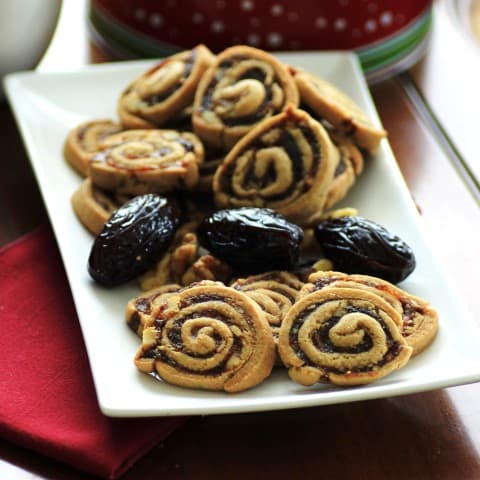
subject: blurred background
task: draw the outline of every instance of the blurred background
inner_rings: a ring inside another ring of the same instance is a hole
[[[427,46],[431,21],[432,0],[333,0],[320,2],[313,0],[284,1],[278,0],[167,0],[160,2],[153,0],[90,0],[89,19],[93,39],[117,57],[160,56],[167,55],[179,49],[190,48],[200,42],[204,43],[215,52],[234,44],[246,44],[271,51],[300,50],[356,50],[364,70],[370,79],[379,79],[411,66],[423,55]]]
[[[89,0],[88,18],[92,39],[112,56],[119,58],[158,57],[170,54],[180,49],[190,48],[200,42],[204,43],[215,52],[233,44],[247,44],[270,51],[301,50],[355,50],[369,82],[374,83],[409,68],[422,58],[428,47],[432,23],[433,0],[331,0],[327,1],[309,0],[298,0],[294,2],[282,0],[166,0]],[[453,21],[469,34],[480,34],[480,0],[447,0],[443,2]]]
[[[303,50],[355,50],[369,82],[373,83],[392,76],[411,67],[423,57],[429,46],[435,13],[435,4],[441,4],[456,29],[472,39],[480,37],[480,0],[332,0],[320,2],[315,0],[186,0],[17,0],[1,0],[0,30],[2,38],[0,45],[0,73],[2,77],[9,72],[34,68],[47,48],[57,25],[58,48],[71,48],[74,54],[75,44],[67,46],[68,37],[77,37],[62,29],[62,24],[81,29],[87,28],[94,47],[109,59],[157,58],[203,42],[217,52],[232,44],[244,43],[270,51]],[[57,22],[61,16],[71,21]]]

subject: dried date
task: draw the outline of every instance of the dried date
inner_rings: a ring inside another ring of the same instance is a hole
[[[271,209],[248,207],[234,209],[220,210],[205,218],[199,226],[197,231],[200,244],[214,255],[228,263],[236,270],[243,273],[254,273],[277,269],[288,269],[293,268],[299,258],[300,244],[303,238],[303,230],[298,226],[287,221],[282,215]]]
[[[178,210],[165,197],[154,194],[147,194],[135,197],[116,210],[105,224],[103,229],[94,241],[88,260],[88,271],[92,278],[99,283],[108,286],[118,285],[133,279],[151,267],[167,249],[171,242],[179,222]]]
[[[327,258],[333,262],[335,269],[347,273],[357,273],[379,277],[393,283],[397,283],[405,279],[415,268],[416,262],[412,249],[401,239],[382,226],[365,218],[356,216],[348,216],[324,221],[315,227],[315,236]]]

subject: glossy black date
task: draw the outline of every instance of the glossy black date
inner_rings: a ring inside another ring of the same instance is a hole
[[[167,249],[172,240],[179,221],[177,209],[165,197],[155,194],[147,194],[135,197],[115,211],[93,243],[88,262],[88,271],[91,277],[100,284],[108,286],[114,286],[130,281],[151,267]]]
[[[218,211],[205,218],[199,226],[197,231],[200,244],[214,255],[228,263],[239,272],[246,273],[259,273],[265,271],[279,269],[289,269],[294,267],[299,258],[300,244],[303,238],[303,230],[298,226],[289,222],[280,214],[273,210],[264,208],[244,207],[245,208],[231,209]]]
[[[401,239],[379,224],[359,216],[348,216],[335,219],[326,220],[315,227],[315,236],[321,247],[326,257],[332,261],[335,269],[347,273],[357,273],[379,277],[392,283],[397,283],[405,279],[415,269],[416,261],[412,249]]]

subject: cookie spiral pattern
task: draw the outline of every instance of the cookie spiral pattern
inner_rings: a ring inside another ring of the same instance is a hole
[[[361,153],[355,145],[346,142],[344,143],[338,143],[336,146],[339,152],[339,160],[334,172],[334,177],[327,193],[327,197],[324,209],[329,209],[345,197],[350,189],[354,185],[357,175],[363,170],[363,158]]]
[[[64,156],[68,163],[79,173],[84,176],[87,176],[88,166],[92,152],[96,151],[99,145],[104,139],[110,135],[117,133],[121,131],[121,126],[110,120],[90,120],[79,125],[69,132],[64,144]]]
[[[373,154],[379,147],[381,140],[387,136],[387,132],[381,128],[377,127],[357,103],[335,85],[320,77],[298,69],[293,72],[300,95],[301,100],[316,116],[329,122],[339,133],[350,138],[361,148]]]
[[[198,180],[198,166],[203,160],[203,146],[197,137],[191,133],[172,130],[129,130],[108,137],[91,157],[88,173],[93,183],[98,186],[107,190],[113,190],[134,195],[150,193],[162,193],[170,191],[176,188],[190,188],[195,185]]]
[[[227,49],[219,54],[215,63],[206,73],[199,85],[195,97],[194,103],[193,124],[195,133],[208,144],[218,148],[229,149],[257,123],[282,111],[290,103],[298,106],[298,91],[291,75],[283,64],[266,52],[248,46],[236,46]]]
[[[206,69],[213,63],[215,56],[203,45],[199,45],[193,49],[170,56],[158,63],[133,81],[120,96],[118,104],[118,112],[122,125],[129,129],[137,129],[156,128],[170,123],[180,116],[192,105],[197,85]]]
[[[184,387],[233,392],[241,391],[255,386],[269,375],[274,363],[275,353],[273,341],[268,324],[259,307],[245,294],[220,283],[204,281],[188,287],[168,297],[167,302],[159,306],[152,314],[152,320],[145,325],[143,336],[143,343],[135,358],[135,363],[140,370],[146,373],[154,373],[167,382]]]
[[[280,356],[283,362],[289,369],[289,375],[295,382],[308,386],[320,382],[325,382],[343,386],[366,384],[378,379],[405,365],[410,357],[412,349],[406,343],[397,325],[401,320],[397,311],[377,295],[357,289],[330,288],[311,293],[299,299],[288,312],[281,326],[278,347]]]
[[[86,178],[72,195],[71,200],[72,207],[77,217],[88,230],[95,235],[98,235],[102,230],[105,224],[115,210],[119,208],[124,203],[131,197],[112,194],[112,192],[105,191],[93,185],[90,179]]]
[[[425,300],[409,293],[382,279],[366,275],[354,274],[349,275],[339,272],[327,271],[329,272],[317,272],[310,275],[307,282],[301,290],[300,295],[327,288],[355,288],[369,291],[379,296],[389,304],[399,313],[401,320],[399,328],[408,345],[412,347],[412,356],[419,354],[433,342],[438,331],[438,312]]]
[[[215,200],[218,206],[224,208],[247,206],[266,207],[274,209],[292,221],[300,224],[310,216],[323,210],[338,159],[338,152],[322,125],[303,111],[290,106],[283,112],[261,123],[236,144],[216,171],[213,182]]]
[[[130,300],[127,305],[125,313],[125,317],[127,324],[131,330],[141,337],[143,333],[144,325],[150,320],[150,316],[153,310],[160,304],[166,301],[171,294],[178,292],[181,288],[181,286],[176,284],[167,284],[152,289]]]
[[[245,293],[257,303],[263,311],[271,328],[275,342],[277,343],[280,326],[286,314],[295,301],[298,293],[303,285],[297,276],[289,272],[283,271],[272,271],[237,279],[230,286]]]

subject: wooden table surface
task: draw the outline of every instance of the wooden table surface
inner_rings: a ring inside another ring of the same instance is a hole
[[[196,417],[141,459],[123,478],[130,480],[156,478],[180,479],[241,478],[416,479],[480,479],[480,387],[478,383],[424,393],[332,406],[265,413]],[[460,290],[463,301],[476,320],[480,323],[480,304],[477,300],[480,245],[480,158],[478,144],[478,115],[480,99],[477,88],[480,83],[480,49],[464,30],[465,26],[452,16],[447,2],[437,2],[431,44],[427,56],[408,72],[373,86],[371,90],[394,152],[412,195],[422,214],[425,229],[433,249]],[[3,127],[4,165],[0,179],[0,246],[48,221],[37,185],[10,110],[5,102],[0,104],[0,120]],[[70,2],[64,10],[54,40],[39,68],[43,70],[63,69],[108,60],[104,54],[88,43],[81,2]],[[0,479],[44,478],[53,479],[86,479],[92,477],[45,457],[0,440]]]

